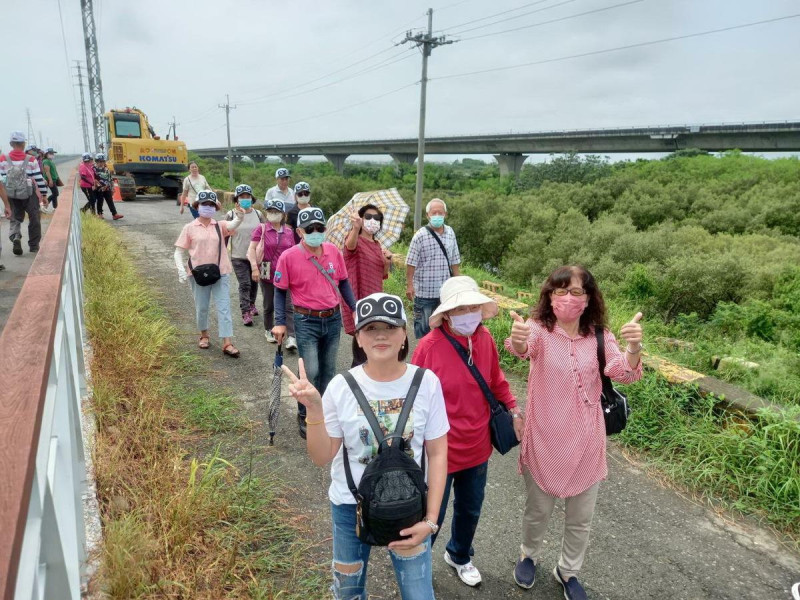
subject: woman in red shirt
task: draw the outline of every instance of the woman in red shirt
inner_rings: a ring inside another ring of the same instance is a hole
[[[350,283],[357,301],[374,293],[383,292],[383,280],[388,278],[392,254],[375,239],[375,234],[380,231],[383,221],[383,213],[374,205],[368,204],[351,213],[351,229],[345,240],[343,255]],[[343,299],[340,303],[345,332],[352,336],[355,334],[353,314]],[[354,354],[352,368],[361,364]]]
[[[537,563],[549,521],[557,498],[565,498],[565,522],[561,557],[553,573],[568,600],[583,600],[587,595],[576,577],[583,562],[600,481],[606,478],[606,432],[600,399],[602,391],[595,328],[602,328],[606,361],[605,374],[614,381],[631,383],[641,378],[641,312],[621,328],[621,337],[628,343],[625,352],[621,352],[614,336],[606,327],[607,319],[603,297],[591,273],[579,266],[563,266],[552,272],[541,289],[538,303],[527,322],[514,312],[511,336],[505,342],[505,347],[516,356],[530,361],[525,430],[521,444],[519,468],[525,479],[527,494],[523,525],[521,555],[516,564],[514,578],[519,586],[527,589],[534,585]]]
[[[454,512],[451,525],[451,536],[444,554],[444,561],[455,569],[460,579],[470,587],[481,583],[481,574],[471,561],[473,539],[480,516],[487,476],[488,460],[492,452],[489,426],[490,412],[489,403],[469,368],[448,338],[452,338],[466,350],[498,401],[506,405],[514,417],[514,426],[517,438],[521,439],[523,428],[521,414],[499,363],[499,356],[493,335],[480,322],[498,315],[497,303],[480,292],[476,282],[468,276],[456,276],[447,280],[441,287],[441,303],[429,319],[431,332],[420,340],[412,358],[412,364],[431,369],[441,381],[450,428],[448,436],[448,475],[438,520],[440,527],[444,520],[451,487],[454,492]]]

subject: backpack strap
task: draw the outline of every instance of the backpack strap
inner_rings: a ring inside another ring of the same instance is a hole
[[[435,240],[440,248],[446,259],[448,270],[451,277],[453,276],[452,266],[451,266],[449,261],[449,257],[441,239],[435,232],[432,227],[426,226],[425,228]]]
[[[352,374],[348,370],[343,376],[365,416],[380,445],[386,439],[383,435],[376,417],[370,405]],[[421,381],[427,368],[418,367],[415,373],[403,404],[403,408],[397,422],[394,433],[386,437],[401,437],[420,387]],[[355,499],[360,502],[362,498],[352,476],[346,443],[344,439],[342,440],[343,460],[347,485]],[[421,462],[421,467],[424,475],[425,469],[425,448],[423,443]]]

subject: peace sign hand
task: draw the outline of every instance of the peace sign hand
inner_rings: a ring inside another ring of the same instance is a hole
[[[304,361],[301,357],[298,362],[299,378],[286,365],[282,365],[282,370],[290,378],[289,392],[297,401],[305,406],[310,410],[322,410],[322,402],[321,397],[318,391],[310,382],[307,377],[304,365]]]
[[[632,350],[636,350],[640,347],[643,335],[642,331],[642,327],[639,321],[643,318],[643,313],[637,312],[630,322],[623,325],[620,331],[620,335],[628,344]]]

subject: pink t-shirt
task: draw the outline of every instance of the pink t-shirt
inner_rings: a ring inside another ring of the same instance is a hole
[[[222,275],[231,273],[232,267],[228,253],[218,235],[214,225],[218,222],[223,238],[230,234],[226,221],[216,221],[212,218],[207,226],[198,219],[185,225],[175,243],[177,247],[187,249],[193,266],[198,266],[202,264],[216,264],[219,256],[219,268]]]
[[[93,188],[95,181],[95,175],[92,163],[88,162],[82,162],[79,168],[80,183],[80,187],[85,188]]]
[[[291,291],[293,305],[315,310],[325,310],[337,306],[339,302],[338,292],[326,279],[311,260],[313,255],[300,243],[281,254],[276,267],[273,279],[275,287]],[[342,254],[336,246],[324,241],[322,245],[322,255],[316,259],[334,281],[338,283],[348,277],[346,268]]]

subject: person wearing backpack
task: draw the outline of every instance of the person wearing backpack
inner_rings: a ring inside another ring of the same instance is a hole
[[[368,563],[372,546],[388,546],[402,600],[434,600],[430,536],[439,530],[436,522],[444,490],[447,467],[447,433],[449,428],[440,381],[433,372],[406,363],[409,344],[406,332],[406,317],[401,298],[383,293],[376,293],[359,300],[356,307],[354,351],[363,353],[365,362],[334,378],[322,396],[307,378],[302,358],[299,362],[299,377],[283,366],[290,379],[289,391],[295,399],[306,407],[307,451],[313,463],[319,467],[331,463],[331,483],[329,490],[333,536],[333,597],[340,600],[365,599]]]
[[[6,180],[5,185],[12,212],[10,227],[10,239],[13,245],[13,253],[18,256],[22,254],[21,237],[21,226],[27,212],[28,218],[28,243],[30,252],[38,252],[41,238],[41,228],[38,196],[47,197],[47,186],[36,158],[25,154],[25,137],[22,132],[16,131],[11,133],[10,142],[12,149],[8,154],[0,154],[0,177],[5,176]],[[38,193],[33,190],[35,183]]]
[[[253,207],[253,199],[252,188],[245,184],[240,184],[235,188],[234,197],[234,204],[243,211],[242,224],[230,235],[231,259],[232,265],[238,281],[239,302],[244,326],[253,326],[253,317],[259,314],[255,304],[258,291],[258,284],[251,279],[251,268],[247,253],[253,233],[265,220],[263,213]],[[232,220],[235,212],[231,209],[226,216],[226,220]]]
[[[420,340],[413,354],[411,363],[432,370],[441,380],[450,427],[448,438],[448,473],[442,505],[437,523],[441,526],[444,521],[451,488],[454,498],[450,537],[444,552],[444,561],[455,570],[461,581],[470,586],[477,586],[482,580],[480,572],[472,563],[473,541],[481,514],[488,471],[488,463],[493,451],[490,432],[491,404],[499,402],[511,412],[515,441],[521,440],[524,431],[522,416],[508,382],[500,366],[499,354],[492,333],[481,323],[497,315],[498,307],[495,301],[480,292],[477,283],[469,276],[456,276],[445,280],[440,292],[441,303],[429,319],[431,332]],[[473,373],[474,368],[487,385],[488,395]]]
[[[282,254],[294,245],[293,230],[286,223],[285,207],[282,200],[269,200],[265,202],[266,222],[256,228],[252,234],[247,254],[250,264],[252,281],[260,286],[263,300],[263,316],[266,340],[270,343],[278,343],[271,331],[274,325],[274,289],[273,280],[278,260]],[[285,311],[288,337],[286,341],[287,350],[297,349],[290,296],[287,292]]]

